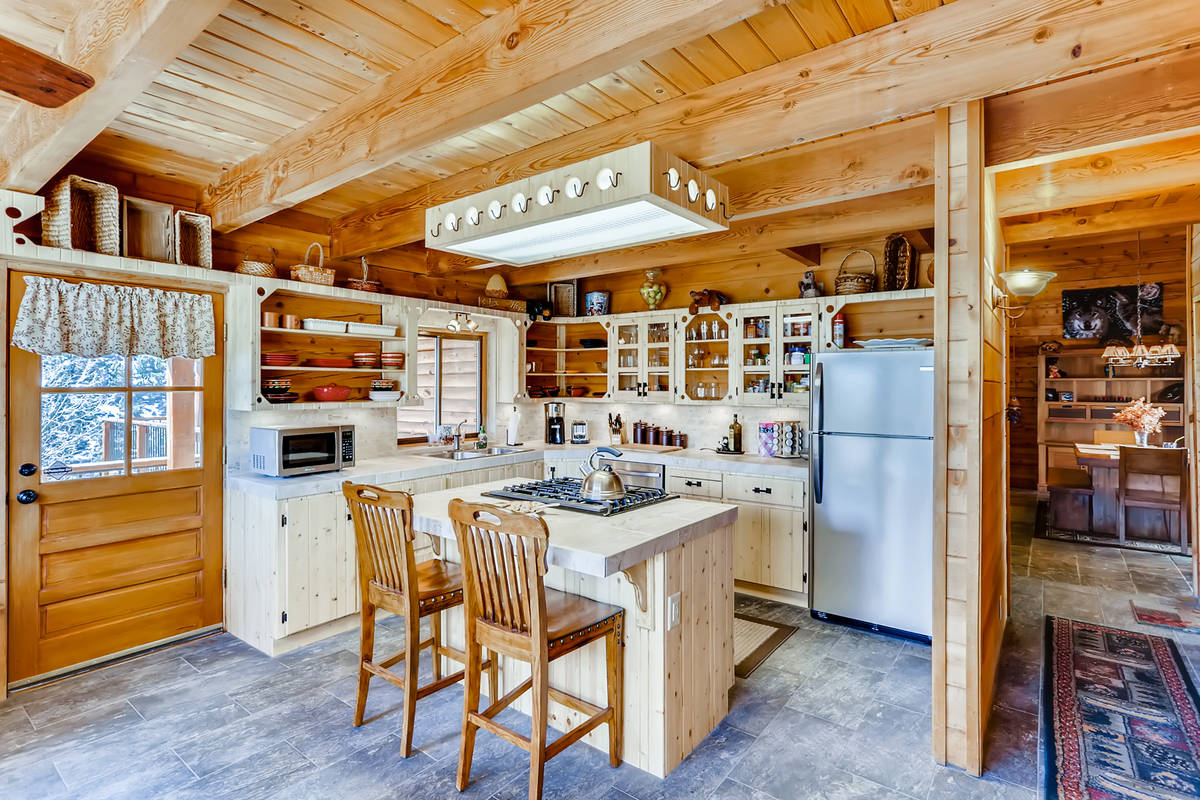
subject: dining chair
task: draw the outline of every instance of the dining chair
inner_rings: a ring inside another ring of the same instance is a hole
[[[463,605],[462,571],[458,565],[435,558],[418,563],[415,558],[412,495],[348,481],[341,484],[354,525],[361,599],[360,655],[354,725],[362,726],[370,678],[376,675],[404,690],[401,738],[401,757],[411,756],[416,701],[464,679],[465,669],[443,676],[441,661],[443,656],[464,664],[466,654],[443,643],[440,612]],[[378,608],[405,617],[404,650],[377,662],[374,656],[376,615]],[[418,686],[419,657],[422,649],[431,650],[434,681],[424,686]],[[480,666],[489,670],[489,688],[494,696],[497,684],[494,656]],[[429,617],[431,636],[420,639],[421,619]],[[389,669],[403,660],[403,675]]]
[[[1048,523],[1050,527],[1069,530],[1091,532],[1093,525],[1093,507],[1094,491],[1091,474],[1082,469],[1060,468],[1050,468],[1047,475],[1047,488],[1049,495],[1049,508]]]
[[[621,763],[623,735],[623,608],[546,587],[548,528],[541,517],[502,510],[497,507],[454,499],[449,505],[465,574],[466,672],[462,736],[456,785],[461,792],[468,786],[477,729],[481,728],[530,752],[529,800],[541,799],[545,763],[601,724],[608,724],[610,764],[615,767]],[[549,685],[549,663],[600,639],[606,643],[607,705],[602,708]],[[499,653],[530,664],[530,677],[479,711],[481,651],[485,646],[490,653]],[[532,726],[529,738],[499,723],[494,718],[528,691],[532,696]],[[553,742],[546,744],[550,699],[587,717]]]
[[[1119,450],[1118,507],[1120,512],[1119,541],[1126,542],[1128,509],[1136,508],[1162,511],[1164,528],[1173,543],[1179,546],[1181,551],[1186,549],[1188,525],[1188,499],[1187,450],[1180,448],[1149,448],[1121,446]],[[1170,516],[1173,512],[1179,520],[1174,537],[1171,530]],[[1144,485],[1131,486],[1135,478],[1141,478],[1138,484],[1157,483],[1158,488],[1144,488]]]
[[[1103,444],[1134,445],[1136,440],[1133,430],[1119,430],[1097,429],[1093,431],[1093,444]]]

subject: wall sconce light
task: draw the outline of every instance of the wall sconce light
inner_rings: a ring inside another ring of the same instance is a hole
[[[1023,269],[1001,272],[999,277],[1004,286],[1004,293],[997,290],[993,305],[997,308],[1003,310],[1009,319],[1017,319],[1023,315],[1033,298],[1042,292],[1050,281],[1057,277],[1057,273],[1038,270]],[[1011,295],[1013,303],[1008,302]]]
[[[465,329],[472,332],[476,331],[479,326],[469,313],[455,312],[453,316],[448,322],[446,326],[447,330],[457,333]]]

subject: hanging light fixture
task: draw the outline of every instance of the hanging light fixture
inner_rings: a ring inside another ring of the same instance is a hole
[[[465,329],[472,332],[478,330],[478,322],[473,319],[470,313],[459,312],[455,312],[446,325],[447,330],[457,333]]]
[[[1142,288],[1140,270],[1142,259],[1140,230],[1138,231],[1136,260],[1137,268],[1137,283],[1135,287],[1135,299],[1136,319],[1134,333],[1134,345],[1132,349],[1118,345],[1108,345],[1101,356],[1109,366],[1122,367],[1132,366],[1138,369],[1169,365],[1182,355],[1174,343],[1148,346],[1143,342],[1142,331]]]

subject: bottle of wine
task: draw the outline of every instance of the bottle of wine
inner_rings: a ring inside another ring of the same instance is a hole
[[[735,414],[732,422],[729,428],[729,449],[735,452],[742,452],[742,426],[738,420],[737,414]]]

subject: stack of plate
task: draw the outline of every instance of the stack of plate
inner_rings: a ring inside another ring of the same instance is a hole
[[[285,352],[262,352],[261,357],[262,366],[281,367],[294,365],[298,360],[297,354]]]
[[[368,369],[377,368],[380,362],[380,358],[379,354],[372,351],[362,351],[353,353],[353,360],[355,368],[364,368]]]
[[[404,368],[406,354],[403,352],[385,352],[381,354],[382,369],[397,370]]]
[[[403,398],[404,394],[403,390],[389,391],[371,390],[368,395],[371,401],[387,402],[389,401],[393,402],[398,401]]]
[[[318,367],[333,369],[349,369],[354,367],[354,360],[349,357],[318,357],[306,359],[305,366]]]
[[[289,391],[283,392],[269,392],[264,389],[263,395],[266,400],[273,404],[282,404],[293,403],[297,401],[299,397],[298,393]]]

